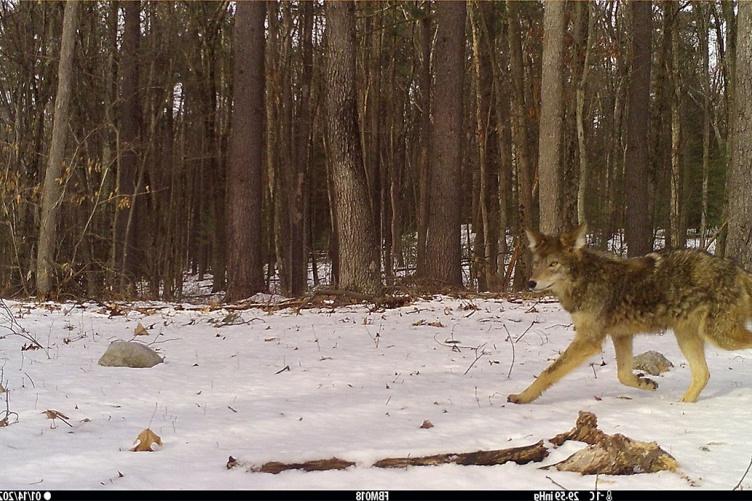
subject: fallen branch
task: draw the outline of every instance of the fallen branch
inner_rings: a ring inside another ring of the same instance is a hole
[[[443,464],[475,465],[486,466],[503,464],[510,461],[519,464],[526,464],[530,462],[540,462],[548,456],[548,450],[544,446],[542,440],[532,445],[514,448],[483,451],[482,450],[468,453],[452,453],[418,457],[387,458],[374,463],[373,467],[384,468],[403,468],[409,466],[431,466]]]
[[[254,471],[265,473],[277,474],[283,471],[294,469],[298,470],[309,471],[342,470],[355,465],[355,463],[333,457],[328,459],[310,461],[302,463],[293,463],[267,462],[257,469],[251,469]]]

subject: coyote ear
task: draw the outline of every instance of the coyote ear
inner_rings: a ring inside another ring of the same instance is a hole
[[[541,244],[544,238],[544,235],[535,230],[526,228],[525,230],[529,243],[529,247],[531,251],[535,251],[537,247]]]
[[[573,230],[567,233],[562,234],[561,239],[562,243],[566,246],[572,247],[573,250],[578,250],[584,247],[587,242],[586,238],[587,232],[587,225],[584,223],[579,226]]]

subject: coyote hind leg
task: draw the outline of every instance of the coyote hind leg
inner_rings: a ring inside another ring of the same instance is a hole
[[[709,379],[709,372],[705,357],[705,346],[704,341],[695,330],[685,327],[675,329],[676,337],[681,350],[688,362],[690,367],[692,380],[690,385],[683,397],[681,402],[695,402]]]
[[[613,336],[612,339],[616,354],[618,378],[621,383],[627,386],[634,387],[639,389],[651,391],[655,390],[658,386],[656,382],[648,378],[637,376],[633,371],[633,336]]]

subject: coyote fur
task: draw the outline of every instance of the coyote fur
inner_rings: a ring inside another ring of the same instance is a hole
[[[655,252],[641,257],[626,259],[585,247],[585,225],[555,237],[527,230],[534,265],[528,287],[536,291],[549,291],[558,297],[564,309],[571,314],[576,331],[574,339],[564,352],[522,393],[509,395],[508,400],[515,403],[529,403],[573,369],[600,351],[605,337],[610,336],[614,344],[619,381],[625,385],[647,390],[655,390],[658,386],[653,380],[634,374],[632,366],[632,339],[635,334],[656,332],[672,329],[691,370],[691,384],[682,398],[682,402],[695,402],[708,381],[709,373],[705,357],[705,341],[728,350],[752,348],[752,332],[745,327],[752,318],[752,275],[732,262],[698,250],[679,250]]]

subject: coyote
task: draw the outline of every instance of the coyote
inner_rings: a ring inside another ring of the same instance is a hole
[[[752,348],[752,332],[745,326],[752,317],[752,275],[732,262],[698,250],[681,250],[654,252],[642,257],[626,259],[585,247],[585,225],[576,229],[557,236],[544,235],[536,231],[526,230],[533,257],[533,274],[527,286],[534,291],[549,291],[558,297],[564,309],[571,314],[576,331],[574,339],[564,352],[522,393],[509,395],[507,400],[514,403],[529,403],[573,369],[600,351],[603,339],[610,335],[615,348],[619,381],[625,385],[647,390],[655,390],[658,386],[653,380],[632,373],[632,337],[636,334],[672,329],[691,370],[691,384],[682,398],[682,402],[695,402],[710,378],[703,348],[706,341],[727,350]]]

